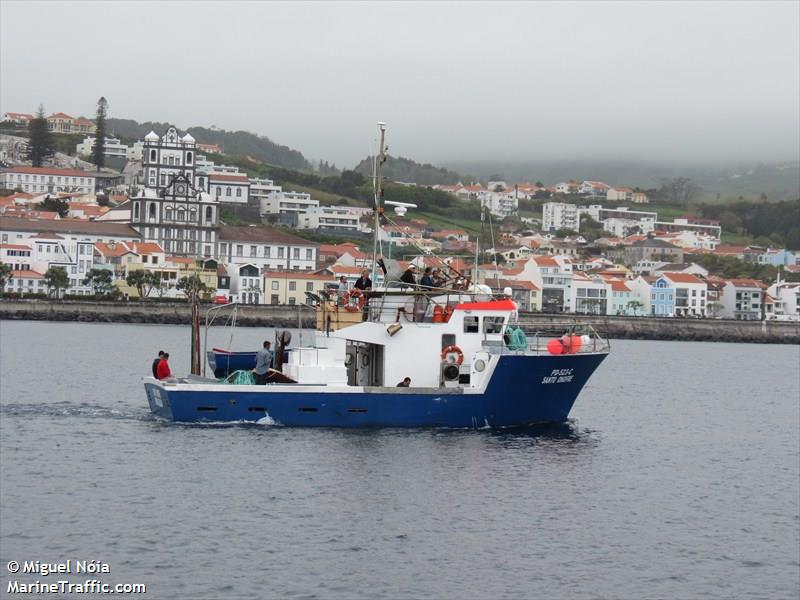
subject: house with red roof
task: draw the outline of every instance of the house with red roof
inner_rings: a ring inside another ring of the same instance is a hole
[[[540,289],[532,282],[519,280],[496,278],[493,278],[484,280],[484,284],[489,286],[495,294],[501,294],[509,287],[512,293],[512,298],[517,304],[520,311],[529,312],[537,312],[541,311],[541,298]]]
[[[29,121],[33,120],[36,117],[32,114],[26,113],[7,112],[3,113],[2,122],[14,123],[18,124],[27,125]]]
[[[3,290],[4,292],[29,293],[47,293],[48,289],[44,282],[44,274],[40,272],[29,269],[16,269],[11,271],[10,275],[6,278],[6,282]]]
[[[705,281],[692,273],[684,272],[663,272],[659,279],[664,279],[669,283],[669,287],[674,293],[674,317],[692,317],[705,318],[707,314],[707,285]]]
[[[632,201],[633,193],[633,189],[626,187],[609,187],[606,193],[606,198],[608,201],[627,202]]]
[[[0,263],[6,264],[10,266],[12,270],[31,270],[33,261],[32,254],[32,249],[30,245],[17,243],[2,243],[0,246]]]
[[[10,168],[0,170],[0,188],[12,190],[20,190],[33,194],[55,193],[60,191],[69,192],[78,192],[82,194],[90,194],[95,192],[96,178],[94,174],[74,169],[61,169],[46,167],[15,166]]]
[[[250,184],[250,180],[246,174],[234,173],[222,173],[212,172],[208,174],[208,190],[209,194],[220,202],[244,205],[248,203]]]

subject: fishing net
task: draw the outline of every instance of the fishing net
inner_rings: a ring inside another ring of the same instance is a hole
[[[506,329],[507,345],[510,350],[518,351],[528,349],[528,344],[527,337],[521,328],[512,326],[511,326]]]
[[[235,385],[255,385],[255,378],[252,371],[244,370],[237,370],[222,380],[222,382]]]

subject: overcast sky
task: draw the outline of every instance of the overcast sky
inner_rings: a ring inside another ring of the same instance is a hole
[[[42,102],[47,111],[90,116],[101,94],[110,102],[110,116],[253,131],[303,152],[308,158],[323,158],[348,167],[372,151],[377,120],[388,122],[390,153],[434,163],[461,159],[624,158],[688,161],[797,159],[800,154],[800,2],[771,2],[404,3],[146,2],[20,2],[1,0],[0,5],[0,111],[31,112]]]

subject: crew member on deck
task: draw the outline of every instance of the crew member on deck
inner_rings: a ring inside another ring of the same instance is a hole
[[[337,292],[338,296],[339,305],[343,305],[346,304],[348,287],[346,276],[342,275],[339,280]]]
[[[158,365],[159,363],[165,353],[162,349],[158,353],[158,357],[153,361],[152,366],[152,373],[154,378],[158,378],[158,371],[157,373]]]
[[[372,281],[369,277],[369,273],[367,269],[361,271],[361,276],[355,281],[354,287],[363,291],[370,290],[372,287]]]
[[[421,287],[426,288],[434,288],[434,282],[432,276],[432,267],[426,267],[423,275],[420,281]]]
[[[410,264],[406,271],[402,275],[400,279],[401,282],[411,286],[416,286],[415,270],[416,268],[414,264]]]
[[[259,350],[256,355],[256,365],[254,369],[255,381],[256,385],[264,385],[267,383],[268,373],[272,363],[273,354],[270,348],[271,345],[269,341],[264,341],[262,349]]]
[[[399,383],[398,383],[396,387],[410,387],[411,380],[410,377],[406,377]]]
[[[166,379],[172,376],[168,361],[169,357],[168,353],[164,352],[158,364],[156,377],[160,380]]]

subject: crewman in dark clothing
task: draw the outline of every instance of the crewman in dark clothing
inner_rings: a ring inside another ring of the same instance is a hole
[[[368,269],[363,269],[360,277],[355,281],[354,287],[363,291],[370,290],[372,287],[372,281],[369,277]]]
[[[410,377],[406,377],[399,383],[398,383],[396,387],[410,387],[411,380]]]
[[[432,271],[431,267],[426,267],[423,275],[420,282],[421,287],[426,288],[430,288],[434,287],[434,283],[433,279],[431,275]]]
[[[152,364],[152,373],[154,378],[158,378],[158,372],[157,374],[158,365],[165,353],[162,349],[158,353],[158,358],[155,359]]]
[[[415,265],[411,264],[405,272],[401,275],[400,281],[411,286],[416,286],[415,271]]]

